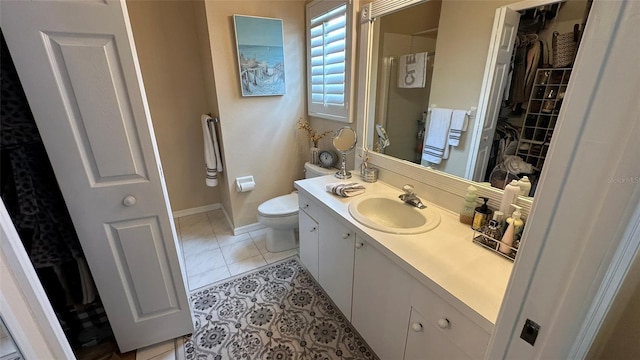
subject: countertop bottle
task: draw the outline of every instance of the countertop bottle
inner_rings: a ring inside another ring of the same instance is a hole
[[[467,192],[464,199],[464,203],[459,216],[459,221],[464,224],[472,225],[473,221],[474,213],[477,202],[477,189],[472,184],[467,188]]]
[[[495,211],[493,215],[493,219],[489,221],[488,225],[486,225],[481,228],[482,238],[482,243],[487,246],[495,250],[497,242],[496,240],[500,240],[502,237],[502,232],[500,229],[500,220],[499,220],[501,216],[499,211]]]
[[[507,216],[511,214],[511,204],[514,204],[517,200],[517,198],[520,193],[520,188],[517,180],[513,180],[505,187],[502,199],[500,204],[499,211],[503,212]]]
[[[475,208],[474,216],[473,220],[472,229],[479,230],[483,225],[487,224],[491,212],[488,207],[487,203],[489,199],[486,197],[480,197],[484,202],[482,205]]]
[[[510,205],[515,208],[515,209],[511,217],[510,217],[505,221],[509,224],[502,238],[502,242],[499,247],[499,251],[505,254],[511,254],[511,247],[514,241],[515,235],[520,232],[524,224],[522,220],[520,219],[521,215],[520,211],[521,207],[516,205]]]
[[[531,183],[527,176],[523,176],[518,182],[518,186],[520,187],[520,193],[519,195],[525,196],[529,196],[531,188]]]

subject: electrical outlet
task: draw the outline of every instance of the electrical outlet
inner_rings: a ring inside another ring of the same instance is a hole
[[[540,325],[529,319],[527,319],[524,326],[523,327],[520,337],[527,342],[533,346],[537,338],[540,329]]]

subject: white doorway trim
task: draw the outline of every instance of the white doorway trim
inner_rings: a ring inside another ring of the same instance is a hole
[[[1,239],[0,268],[2,269],[0,285],[0,311],[10,332],[25,358],[30,359],[76,359],[70,346],[19,237],[2,201],[0,201],[0,231]]]

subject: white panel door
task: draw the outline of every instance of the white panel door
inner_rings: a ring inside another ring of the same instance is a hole
[[[168,200],[125,4],[118,1],[3,1],[1,18],[3,31],[46,148],[121,351],[127,351],[193,332],[193,327]]]
[[[511,58],[519,25],[520,13],[501,6],[496,13],[492,38],[496,39],[491,45],[489,51],[491,55],[488,60],[487,67],[489,72],[488,83],[482,84],[485,91],[481,96],[488,96],[484,112],[484,122],[479,137],[476,141],[477,151],[470,150],[476,156],[470,156],[471,160],[467,167],[467,171],[473,170],[473,174],[466,174],[467,178],[471,177],[474,181],[484,181],[485,175],[500,109],[502,103],[504,90],[509,77]]]

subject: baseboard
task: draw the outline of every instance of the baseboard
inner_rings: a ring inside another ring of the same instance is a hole
[[[177,218],[185,216],[197,214],[211,211],[215,210],[222,209],[224,210],[221,204],[219,203],[215,203],[217,204],[212,204],[198,207],[181,210],[175,211],[173,213],[173,218]]]
[[[265,228],[265,226],[259,223],[256,223],[234,228],[231,220],[228,213],[220,203],[215,203],[217,204],[212,204],[193,208],[176,211],[173,212],[173,219],[177,218],[216,210],[222,209],[229,227],[233,229],[233,234],[238,235],[250,232],[259,230]]]
[[[255,224],[251,224],[235,228],[234,229],[233,231],[234,235],[238,235],[254,231],[260,230],[265,228],[265,226],[259,223],[253,223]]]

